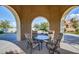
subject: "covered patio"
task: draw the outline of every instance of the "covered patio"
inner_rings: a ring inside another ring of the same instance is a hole
[[[55,37],[58,33],[62,32],[63,33],[63,31],[61,27],[61,24],[62,22],[61,22],[64,18],[63,19],[64,15],[67,15],[67,14],[69,11],[65,11],[70,8],[70,10],[78,6],[68,6],[68,5],[51,5],[49,6],[49,5],[44,5],[42,6],[42,5],[33,6],[33,5],[11,5],[11,6],[3,6],[9,9],[13,14],[15,16],[16,22],[17,23],[16,41],[13,41],[13,42],[10,41],[5,41],[5,42],[3,42],[4,40],[2,40],[0,41],[0,45],[3,48],[1,49],[2,51],[0,51],[0,53],[3,53],[3,54],[7,52],[10,51],[11,53],[14,53],[12,52],[13,50],[12,49],[16,48],[15,50],[15,52],[17,52],[18,54],[20,53],[21,54],[22,53],[22,54],[31,54],[30,52],[30,47],[27,48],[28,45],[27,38],[25,36],[26,33],[29,33],[31,38],[32,38],[33,33],[32,33],[32,22],[36,18],[40,16],[40,17],[45,17],[49,23],[50,25],[49,25],[49,30],[50,30],[52,31],[55,30]],[[60,42],[60,48],[58,49],[60,51],[60,54],[78,54],[79,53],[79,44],[69,44],[68,42],[65,42],[63,41],[64,39],[63,37],[65,37],[63,35],[61,42]],[[39,48],[37,47],[32,50],[32,54],[49,54],[49,52],[46,46],[46,43],[44,42],[42,43],[42,49],[40,51]],[[12,45],[9,44],[8,46],[7,45],[5,47],[5,50],[3,46],[9,42],[12,43]],[[18,52],[18,50],[21,50],[21,52]],[[5,51],[6,48],[6,52],[2,52]],[[16,48],[17,46],[18,48]],[[12,51],[9,50],[12,50]],[[9,38],[9,39],[11,39]],[[69,39],[71,39],[69,38]],[[16,45],[14,46],[14,45]],[[9,48],[11,48],[9,49]],[[4,49],[4,50],[3,50]],[[16,53],[15,54],[16,54]]]

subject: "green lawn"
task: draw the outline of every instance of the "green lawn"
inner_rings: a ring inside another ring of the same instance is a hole
[[[64,32],[66,33],[75,34],[79,35],[79,32]]]

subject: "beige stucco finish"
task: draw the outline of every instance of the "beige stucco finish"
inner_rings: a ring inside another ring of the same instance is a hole
[[[41,16],[47,18],[49,22],[50,26],[50,30],[55,30],[56,33],[60,32],[60,26],[61,18],[64,13],[67,9],[71,7],[72,6],[64,5],[66,6],[62,5],[63,6],[59,5],[54,5],[46,6],[42,5],[44,6],[37,5],[39,6],[35,5],[37,6],[25,5],[20,5],[22,6],[18,5],[12,5],[11,7],[17,12],[19,17],[20,17],[20,20],[21,24],[20,22],[21,32],[21,39],[24,39],[24,33],[28,32],[31,33],[31,26],[33,19],[39,16]]]

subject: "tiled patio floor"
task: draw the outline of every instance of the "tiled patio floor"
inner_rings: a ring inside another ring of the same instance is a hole
[[[72,45],[65,43],[61,42],[61,48],[59,50],[61,54],[78,54],[79,52],[79,45]],[[38,50],[38,48],[35,48],[32,53],[33,54],[49,54],[47,49],[44,43],[42,50]],[[23,41],[18,44],[26,53],[26,54],[30,54],[29,51],[30,50],[26,48],[26,44],[27,46],[26,41]]]
[[[29,48],[27,49],[27,43],[26,43],[27,41],[24,40],[24,41],[16,42],[16,44],[18,44],[16,45],[15,44],[7,41],[0,41],[0,53],[3,53],[4,50],[6,50],[6,49],[14,50],[14,49],[18,51],[20,51],[21,50],[21,51],[24,51],[26,54],[30,54],[30,49]],[[78,44],[74,44],[72,45],[73,44],[63,43],[63,42],[61,42],[61,48],[59,50],[61,54],[79,54],[79,45]],[[33,51],[32,54],[49,54],[47,48],[46,48],[45,43],[43,43],[43,47],[42,50],[39,50],[38,47],[37,48],[33,49]],[[19,45],[17,46],[17,45]],[[18,47],[18,46],[20,46]],[[20,49],[20,48],[22,48]],[[1,48],[2,47],[2,48]],[[5,48],[5,49],[4,48]],[[22,49],[22,50],[21,50]],[[2,51],[1,50],[2,50]]]
[[[75,53],[79,53],[79,44],[73,44],[63,43],[62,41],[61,46],[61,48],[72,52]]]

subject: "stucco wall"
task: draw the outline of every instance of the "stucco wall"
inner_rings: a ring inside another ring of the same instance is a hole
[[[67,5],[63,6],[56,5],[46,6],[38,6],[24,5],[25,6],[21,5],[22,6],[19,5],[15,6],[17,5],[12,5],[14,6],[11,6],[18,14],[20,18],[21,26],[21,38],[24,39],[24,33],[28,32],[31,33],[31,26],[32,22],[35,17],[42,16],[48,19],[50,26],[50,30],[55,30],[57,34],[59,31],[60,33],[60,24],[61,18],[64,12],[70,7],[72,7]]]

